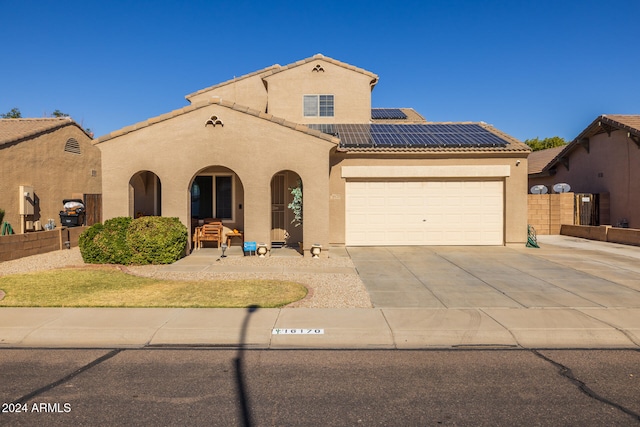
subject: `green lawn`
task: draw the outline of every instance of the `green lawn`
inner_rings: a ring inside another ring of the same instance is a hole
[[[228,281],[218,280],[184,281],[163,280],[136,276],[124,273],[117,268],[101,267],[97,268],[74,268],[0,277],[0,289],[6,293],[4,299],[0,300],[0,307],[165,307],[242,308],[254,305],[264,308],[281,307],[305,297],[307,293],[307,288],[298,283],[273,280],[238,280]]]

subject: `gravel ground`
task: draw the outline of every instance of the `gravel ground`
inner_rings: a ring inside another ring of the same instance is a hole
[[[133,266],[126,268],[133,274],[149,277],[178,280],[200,280],[207,279],[230,280],[258,278],[292,281],[303,284],[308,287],[309,293],[305,299],[291,304],[287,308],[371,308],[372,305],[366,288],[357,274],[344,274],[304,272],[306,268],[312,269],[336,267],[354,267],[351,259],[346,257],[311,259],[307,257],[272,257],[264,258],[240,257],[228,257],[221,261],[227,266],[236,266],[240,269],[244,266],[284,267],[285,273],[254,273],[180,272],[164,272],[162,266]],[[56,251],[10,261],[0,262],[0,276],[5,275],[47,270],[59,268],[85,265],[77,247],[70,250]],[[298,272],[286,272],[287,268],[295,268]]]

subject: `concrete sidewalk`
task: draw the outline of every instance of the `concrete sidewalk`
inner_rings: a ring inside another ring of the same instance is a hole
[[[538,238],[541,242],[555,249],[549,251],[525,252],[533,257],[529,263],[532,271],[539,271],[541,275],[557,275],[555,267],[541,268],[540,260],[549,257],[554,264],[576,269],[576,288],[567,287],[566,293],[575,294],[578,285],[589,290],[588,297],[600,304],[540,306],[508,305],[498,299],[473,306],[380,307],[369,309],[314,309],[302,308],[258,309],[252,312],[246,309],[130,309],[108,308],[0,308],[0,348],[32,347],[71,348],[137,348],[171,346],[238,347],[269,349],[311,348],[324,349],[373,349],[476,348],[640,348],[640,309],[633,298],[612,297],[611,293],[624,292],[635,297],[640,283],[640,269],[633,258],[640,258],[640,248],[555,236]],[[488,259],[474,259],[470,248],[464,256],[466,272],[494,285],[487,294],[504,297],[496,283],[503,279],[518,283],[509,269],[488,266]],[[499,249],[502,264],[514,259],[523,264],[521,249]],[[195,257],[169,268],[187,270],[209,269]],[[451,249],[452,255],[460,259],[459,249]],[[500,273],[495,278],[483,268]],[[570,256],[562,253],[562,248],[571,249]],[[450,293],[459,291],[452,285]],[[451,299],[439,297],[444,303]]]
[[[0,348],[19,347],[139,348],[153,346],[245,347],[267,349],[313,348],[348,349],[401,349],[486,347],[545,348],[640,348],[640,308],[585,308],[521,309],[505,308],[463,309],[285,309],[258,309],[252,313],[243,309],[134,309],[98,308],[1,308],[0,313]]]

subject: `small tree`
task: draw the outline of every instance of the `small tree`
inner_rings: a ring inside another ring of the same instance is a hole
[[[69,117],[69,114],[64,113],[62,112],[58,109],[55,109],[51,115],[51,116],[57,118],[65,117]]]
[[[20,110],[17,108],[12,108],[8,113],[0,114],[1,119],[2,118],[9,119],[13,119],[22,118],[22,116]]]
[[[528,145],[533,151],[537,151],[554,147],[566,145],[567,141],[563,138],[556,136],[553,137],[545,138],[541,140],[537,137],[532,139],[528,139],[523,142]]]

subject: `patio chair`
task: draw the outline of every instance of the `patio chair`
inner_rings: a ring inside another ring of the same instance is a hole
[[[223,228],[221,223],[211,223],[205,224],[200,228],[200,230],[198,237],[199,247],[201,248],[204,242],[216,242],[216,247],[219,248],[223,238],[222,233]]]

